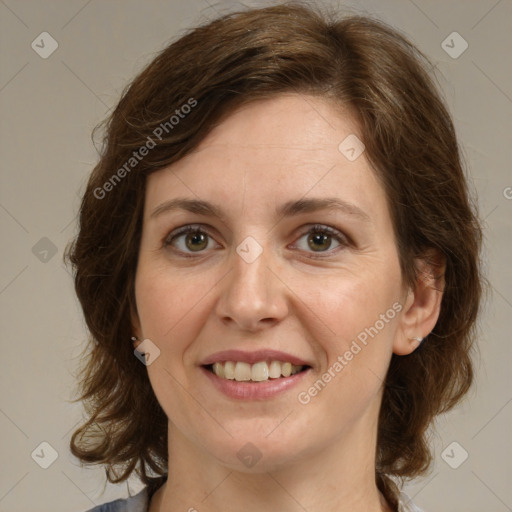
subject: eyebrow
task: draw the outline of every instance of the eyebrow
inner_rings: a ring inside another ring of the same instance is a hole
[[[289,201],[281,205],[276,209],[275,214],[278,217],[290,217],[301,214],[315,212],[321,210],[338,210],[345,214],[356,218],[367,223],[372,223],[370,216],[357,206],[353,204],[337,198],[315,198],[301,199],[294,201]],[[225,215],[222,213],[221,208],[207,201],[187,198],[176,198],[165,202],[156,207],[149,217],[154,218],[164,213],[181,209],[193,213],[205,216],[217,217],[225,222]]]

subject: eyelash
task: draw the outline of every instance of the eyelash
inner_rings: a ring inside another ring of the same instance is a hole
[[[327,234],[333,237],[340,245],[339,247],[318,253],[311,252],[315,256],[309,256],[314,259],[319,259],[328,257],[332,255],[333,251],[337,252],[341,247],[345,247],[351,244],[350,239],[345,235],[336,229],[322,224],[316,224],[309,227],[309,229],[300,235],[299,239],[308,234],[315,234],[320,233]],[[167,248],[171,246],[174,241],[180,236],[190,234],[205,234],[212,238],[213,238],[206,230],[202,229],[200,225],[186,225],[167,235],[163,242],[163,248]],[[180,250],[176,250],[187,258],[192,258],[197,257],[184,252]],[[327,254],[327,256],[320,256],[316,254]],[[199,251],[198,254],[200,256],[203,251]]]

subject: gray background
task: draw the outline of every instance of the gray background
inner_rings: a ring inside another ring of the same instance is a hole
[[[72,404],[75,368],[87,334],[69,274],[62,262],[62,251],[76,231],[76,213],[87,176],[97,159],[89,133],[116,103],[123,87],[165,44],[188,28],[241,5],[236,2],[131,0],[0,0],[0,142],[1,166],[0,226],[4,252],[0,272],[0,296],[2,331],[2,353],[0,427],[2,449],[0,465],[0,511],[82,511],[104,501],[127,495],[127,484],[105,487],[102,469],[83,469],[68,451],[69,437],[81,418],[81,405]],[[512,414],[510,322],[512,311],[512,272],[510,268],[512,201],[511,145],[512,81],[510,67],[512,4],[511,0],[452,1],[368,0],[338,3],[344,11],[374,14],[403,31],[437,64],[439,80],[456,124],[486,230],[485,268],[493,288],[482,319],[477,383],[462,407],[439,419],[432,441],[436,460],[429,475],[407,486],[407,491],[425,511],[503,512],[512,510],[510,421]],[[39,34],[46,31],[58,42],[58,49],[45,60],[30,46],[33,41],[41,45]],[[455,59],[441,45],[446,39],[453,55],[462,49],[463,40],[447,36],[457,31],[470,46]],[[45,470],[39,465],[50,462],[51,450],[40,443],[49,442],[59,457]],[[134,493],[142,486],[133,479],[129,486]],[[261,6],[272,2],[244,2],[248,6]],[[465,451],[470,456],[461,464]]]

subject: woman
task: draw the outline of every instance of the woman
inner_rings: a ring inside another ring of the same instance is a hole
[[[474,376],[470,357],[482,286],[479,264],[481,233],[477,216],[471,204],[452,122],[426,70],[424,58],[402,35],[380,22],[363,17],[331,18],[297,4],[251,10],[223,17],[190,32],[166,48],[131,84],[108,120],[102,157],[91,175],[81,206],[79,234],[67,253],[75,271],[76,288],[93,341],[80,383],[90,419],[72,435],[71,451],[84,462],[105,464],[110,482],[124,482],[135,470],[146,487],[138,496],[97,507],[94,511],[257,511],[419,511],[399,489],[404,480],[427,472],[431,459],[426,433],[435,416],[452,408],[468,390]]]

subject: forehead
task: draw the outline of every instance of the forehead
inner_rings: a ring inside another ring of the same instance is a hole
[[[349,112],[325,99],[296,94],[291,94],[253,102],[235,111],[214,128],[195,150],[168,168],[151,174],[148,179],[147,196],[147,208],[154,208],[157,203],[176,197],[186,196],[210,201],[226,207],[234,207],[236,212],[262,214],[275,209],[277,204],[306,197],[336,197],[356,204],[372,216],[382,216],[387,210],[385,195],[363,152],[357,159],[350,158],[362,149],[361,136],[357,124]],[[355,150],[347,153],[347,148]]]
[[[302,157],[307,152],[317,154],[332,149],[338,149],[340,135],[359,134],[359,127],[347,108],[323,98],[299,94],[285,93],[269,99],[253,101],[239,108],[226,117],[199,145],[194,152],[201,152],[213,147],[229,146],[235,148],[241,148],[274,152],[285,151],[299,155],[302,151]]]

